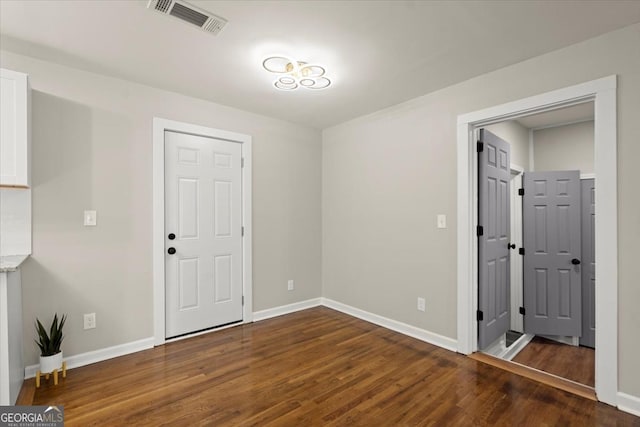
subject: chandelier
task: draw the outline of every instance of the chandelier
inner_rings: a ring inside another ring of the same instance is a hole
[[[300,87],[316,90],[327,88],[331,84],[331,80],[325,76],[326,72],[325,68],[319,65],[298,61],[286,57],[278,56],[272,56],[264,60],[262,64],[264,69],[279,76],[274,82],[274,86],[280,90],[294,90]]]

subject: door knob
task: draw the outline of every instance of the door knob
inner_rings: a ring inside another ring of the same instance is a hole
[[[581,261],[579,259],[575,258],[574,257],[571,261],[572,264],[575,265],[580,265],[581,263]]]
[[[516,247],[516,245],[514,244],[508,244],[508,248],[511,249],[515,249]]]
[[[174,233],[169,233],[168,238],[170,240],[174,240],[176,236],[175,235]]]
[[[174,247],[170,247],[167,252],[171,255],[172,255],[176,253],[176,249]]]

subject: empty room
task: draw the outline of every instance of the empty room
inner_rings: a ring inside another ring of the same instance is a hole
[[[635,167],[640,160],[640,1],[390,1],[0,0],[0,425],[269,425],[296,426],[513,425],[640,426],[640,282],[638,278],[640,195]]]

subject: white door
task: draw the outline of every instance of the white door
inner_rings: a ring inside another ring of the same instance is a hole
[[[165,299],[166,339],[177,336],[243,320],[242,279],[242,243],[241,144],[212,138],[165,131]]]

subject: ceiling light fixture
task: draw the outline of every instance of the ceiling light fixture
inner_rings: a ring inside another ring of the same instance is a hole
[[[317,90],[326,88],[331,85],[331,80],[325,76],[326,70],[322,66],[294,60],[283,56],[272,56],[264,60],[262,64],[264,69],[272,73],[282,75],[274,81],[274,85],[277,89],[284,90],[294,90],[300,87]]]

